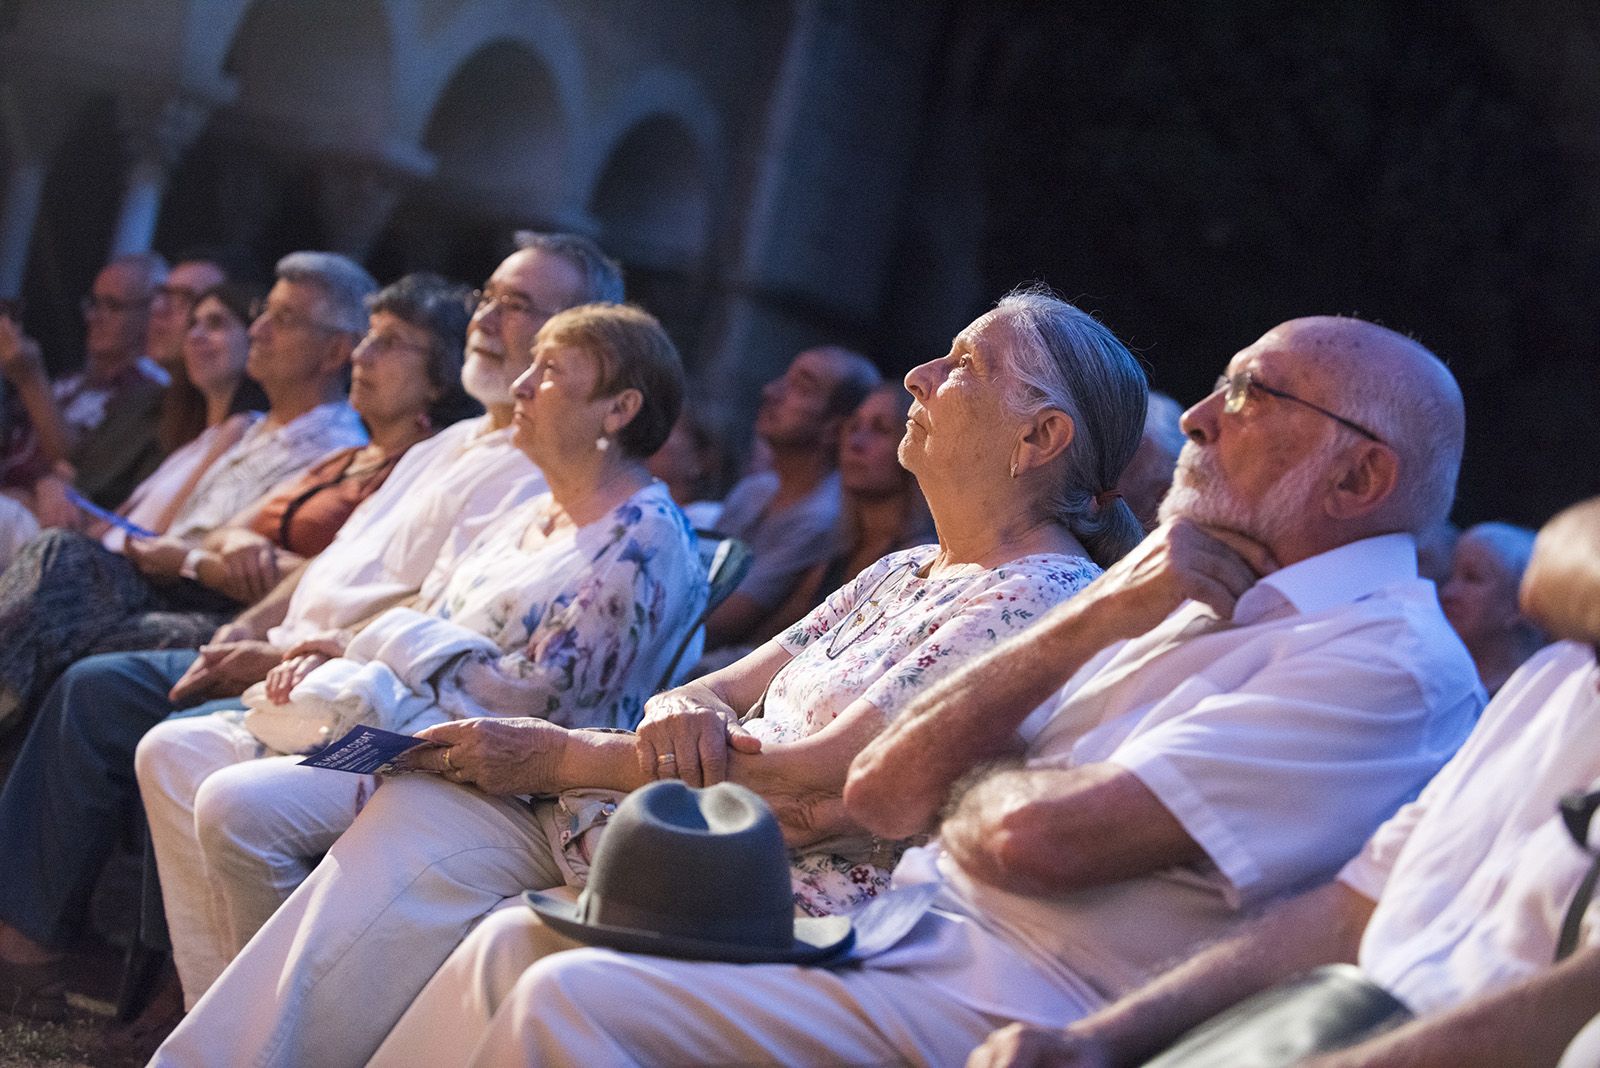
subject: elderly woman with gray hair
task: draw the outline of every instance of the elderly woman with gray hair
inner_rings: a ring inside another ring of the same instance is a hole
[[[785,633],[727,668],[651,700],[637,735],[567,729],[535,719],[473,719],[429,727],[408,763],[439,775],[405,775],[387,781],[320,867],[248,945],[157,1055],[156,1063],[364,1064],[461,938],[506,898],[525,889],[583,885],[594,840],[619,794],[665,776],[699,785],[726,779],[749,785],[777,810],[792,851],[795,907],[812,915],[847,911],[884,888],[900,844],[879,842],[849,822],[838,800],[850,761],[919,691],[1080,590],[1140,539],[1141,527],[1113,487],[1142,434],[1147,386],[1137,362],[1101,323],[1043,290],[1013,292],[957,336],[948,354],[913,369],[905,378],[913,398],[899,457],[922,485],[939,543],[896,552],[873,564]],[[407,1063],[456,1062],[470,1050],[454,966],[447,966],[377,1057]],[[512,939],[533,914],[513,908],[480,935]],[[482,1025],[494,1007],[474,1003],[464,1017]],[[527,806],[520,794],[553,798]],[[360,990],[358,1012],[345,994]]]

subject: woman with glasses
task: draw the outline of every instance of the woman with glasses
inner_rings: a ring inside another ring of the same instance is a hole
[[[309,1057],[328,1065],[364,1063],[468,928],[522,889],[583,885],[593,845],[620,793],[657,778],[678,777],[695,786],[732,778],[760,792],[778,813],[793,849],[795,907],[816,915],[848,909],[884,887],[900,844],[878,842],[847,823],[838,797],[851,759],[917,692],[1074,594],[1140,540],[1141,528],[1112,488],[1142,435],[1147,383],[1136,361],[1102,324],[1049,294],[1015,292],[957,336],[950,353],[913,369],[905,380],[913,399],[898,453],[926,495],[939,542],[881,558],[777,638],[731,666],[651,700],[637,735],[569,730],[538,720],[480,719],[444,724],[420,732],[433,745],[407,754],[411,767],[441,773],[387,779],[325,862],[249,944],[164,1047],[174,1063],[207,1062],[220,1054],[289,1064]],[[456,1018],[442,1034],[422,1039],[451,993],[427,996],[383,1053],[409,1063],[457,1060],[473,1045]],[[515,799],[522,794],[561,795],[530,807]],[[359,984],[363,989],[358,1013],[344,995]]]

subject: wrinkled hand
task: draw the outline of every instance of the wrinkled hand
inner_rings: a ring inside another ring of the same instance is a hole
[[[214,698],[239,695],[252,684],[267,678],[271,670],[282,662],[281,650],[269,643],[255,640],[220,642],[215,641],[199,649],[200,655],[171,689],[169,699],[176,705],[187,705]]]
[[[268,539],[253,531],[234,528],[216,542],[196,570],[202,582],[242,603],[254,603],[270,592],[280,579],[276,546]]]
[[[477,718],[438,724],[418,733],[417,738],[435,745],[409,750],[401,759],[400,766],[407,770],[437,772],[452,782],[472,785],[492,795],[508,795],[554,793],[559,789],[557,773],[570,733],[564,728],[539,718]]]
[[[8,316],[0,315],[0,374],[17,385],[28,379],[46,377],[40,346],[34,339],[25,334],[20,326]]]
[[[217,645],[234,642],[257,640],[265,638],[265,632],[249,624],[237,620],[224,623],[217,628],[210,640],[209,644]]]
[[[846,812],[841,795],[816,792],[788,793],[763,791],[762,795],[778,820],[787,846],[795,850],[804,850],[826,840],[849,834],[865,836],[863,830]]]
[[[737,713],[718,698],[710,688],[694,682],[651,698],[645,706],[645,716],[638,728],[636,747],[641,774],[647,779],[678,778],[693,787],[709,786],[727,779],[729,750],[750,754],[761,752],[761,741],[740,727]]]
[[[166,537],[149,538],[129,537],[124,548],[124,553],[141,573],[152,578],[172,579],[178,577],[184,561],[192,546],[182,540]]]
[[[1014,1023],[990,1033],[986,1041],[969,1055],[966,1068],[1112,1068],[1111,1056],[1103,1045],[1093,1040],[1070,1035],[1062,1031]]]
[[[1130,636],[1145,632],[1167,616],[1183,601],[1191,599],[1208,605],[1222,619],[1230,619],[1238,598],[1262,577],[1279,567],[1266,547],[1242,534],[1202,525],[1180,518],[1161,525],[1090,587],[1097,600],[1116,607],[1121,631]]]
[[[270,700],[282,705],[288,701],[294,688],[318,667],[332,659],[342,655],[348,643],[338,633],[329,633],[305,640],[285,651],[281,663],[267,672],[265,679],[266,694]]]

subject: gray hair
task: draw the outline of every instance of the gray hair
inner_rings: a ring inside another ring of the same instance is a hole
[[[597,303],[621,304],[624,300],[624,284],[620,265],[605,254],[595,242],[583,236],[569,233],[545,233],[528,230],[515,232],[514,238],[517,249],[539,251],[566,259],[578,272],[583,280],[580,290],[575,294],[569,306]]]
[[[315,286],[322,291],[324,302],[322,321],[328,328],[359,336],[365,332],[367,321],[366,298],[377,291],[378,285],[367,271],[348,257],[334,253],[318,251],[301,251],[288,254],[279,260],[275,268],[276,277],[285,282]]]
[[[1024,340],[1009,353],[1009,368],[1015,383],[1008,401],[1014,412],[1025,417],[1053,407],[1073,419],[1075,434],[1065,453],[1061,479],[1045,502],[1046,511],[1068,527],[1099,565],[1107,568],[1142,539],[1143,529],[1125,500],[1103,496],[1113,489],[1139,444],[1144,429],[1148,390],[1147,377],[1135,358],[1103,323],[1055,295],[1048,287],[1039,284],[1017,288],[1000,300],[996,308],[1011,315]]]

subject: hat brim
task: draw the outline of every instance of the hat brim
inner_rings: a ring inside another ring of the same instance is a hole
[[[580,918],[578,904],[542,892],[524,891],[523,900],[552,928],[583,943],[635,953],[691,960],[731,963],[782,963],[826,965],[847,957],[855,939],[849,916],[801,917],[794,920],[794,940],[788,947],[778,948],[698,940],[637,929],[587,923]]]

